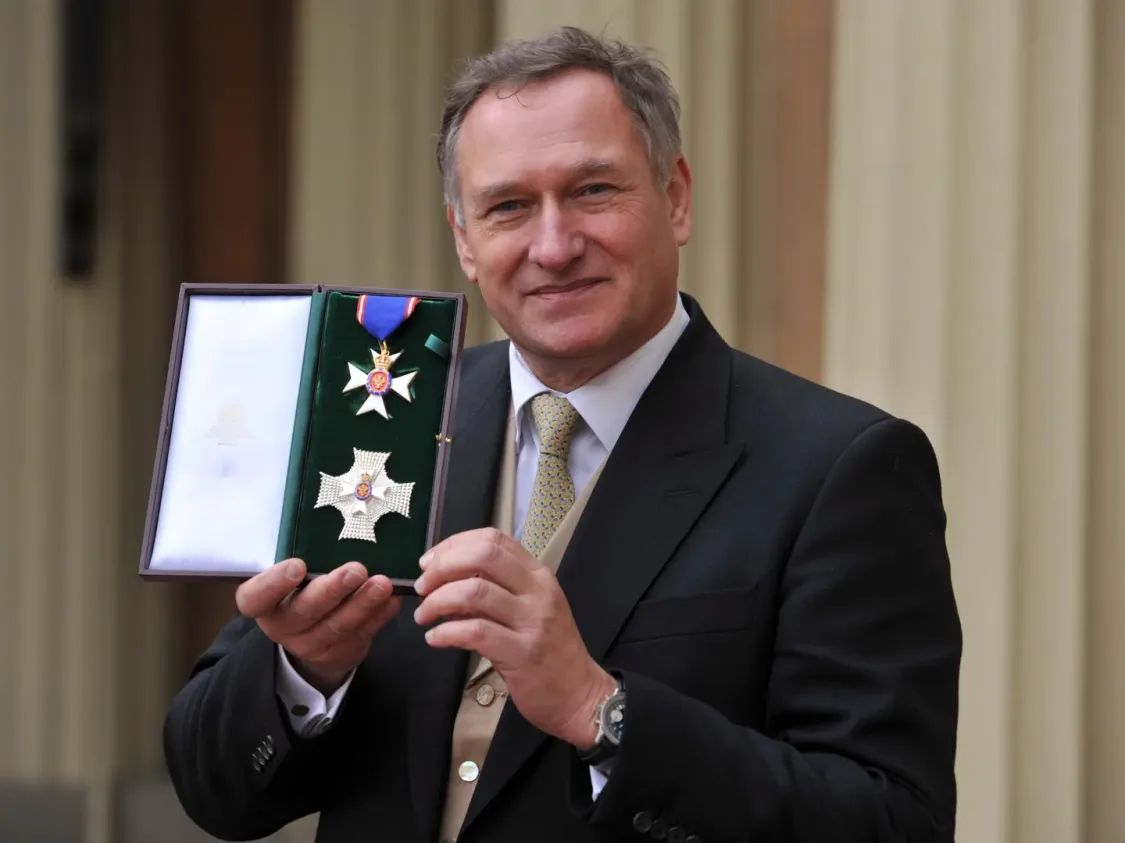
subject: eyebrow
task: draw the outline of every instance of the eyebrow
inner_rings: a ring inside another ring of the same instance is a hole
[[[588,158],[577,163],[569,172],[569,179],[575,180],[608,173],[614,173],[618,172],[618,167],[608,160],[595,158]],[[474,198],[480,202],[488,202],[517,191],[519,187],[519,182],[515,180],[507,180],[485,186],[474,192]]]

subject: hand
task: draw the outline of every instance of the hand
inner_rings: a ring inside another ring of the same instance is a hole
[[[298,558],[275,565],[241,584],[236,593],[236,603],[240,614],[255,620],[267,637],[284,648],[295,670],[322,693],[330,695],[365,658],[373,636],[400,610],[401,598],[391,596],[391,583],[386,577],[379,575],[368,578],[366,569],[358,563],[350,563],[330,573],[315,578],[301,591],[296,590],[306,574],[306,565]]]
[[[553,572],[543,565],[511,537],[488,527],[455,535],[436,546],[419,561],[424,570],[415,587],[423,599],[414,617],[421,626],[436,624],[425,636],[433,647],[456,647],[474,651],[489,659],[506,683],[511,699],[526,719],[542,731],[585,750],[594,745],[597,731],[594,722],[595,707],[616,688],[615,680],[592,659],[580,635],[569,606]]]

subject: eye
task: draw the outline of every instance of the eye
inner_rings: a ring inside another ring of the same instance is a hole
[[[598,183],[585,186],[580,190],[580,194],[585,195],[601,195],[613,189],[612,185],[604,183]]]
[[[520,205],[519,200],[506,200],[490,207],[488,212],[489,214],[498,213],[504,213],[513,212],[519,209]]]

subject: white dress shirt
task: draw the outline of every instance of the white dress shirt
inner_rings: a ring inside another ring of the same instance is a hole
[[[568,461],[568,468],[578,497],[613,449],[637,403],[688,324],[689,317],[678,295],[677,306],[671,319],[654,337],[632,354],[590,381],[566,395],[581,417],[572,438]],[[514,344],[509,343],[509,361],[512,403],[516,414],[516,445],[517,457],[513,533],[517,539],[521,536],[537,469],[540,441],[528,404],[536,394],[550,390],[533,374]],[[277,692],[297,733],[306,736],[320,732],[330,724],[350,685],[354,671],[340,688],[328,699],[304,680],[292,667],[283,649],[278,647]],[[595,799],[606,782],[603,771],[591,769]]]

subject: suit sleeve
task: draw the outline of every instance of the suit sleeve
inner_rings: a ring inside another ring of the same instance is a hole
[[[338,725],[315,738],[303,739],[294,734],[277,695],[277,662],[275,645],[248,619],[238,618],[229,623],[195,665],[190,680],[172,702],[164,724],[165,757],[175,791],[188,816],[203,830],[222,840],[253,840],[269,835],[296,819],[322,809],[338,766],[338,744],[343,738]]]
[[[891,419],[868,427],[846,448],[828,474],[795,543],[781,579],[776,633],[764,731],[738,726],[709,706],[641,675],[625,673],[626,720],[612,775],[595,803],[582,788],[581,764],[575,763],[570,789],[571,804],[595,825],[636,840],[652,836],[702,841],[784,840],[793,843],[947,843],[954,840],[955,791],[954,768],[962,639],[945,542],[945,518],[936,459],[924,434],[909,423]]]

